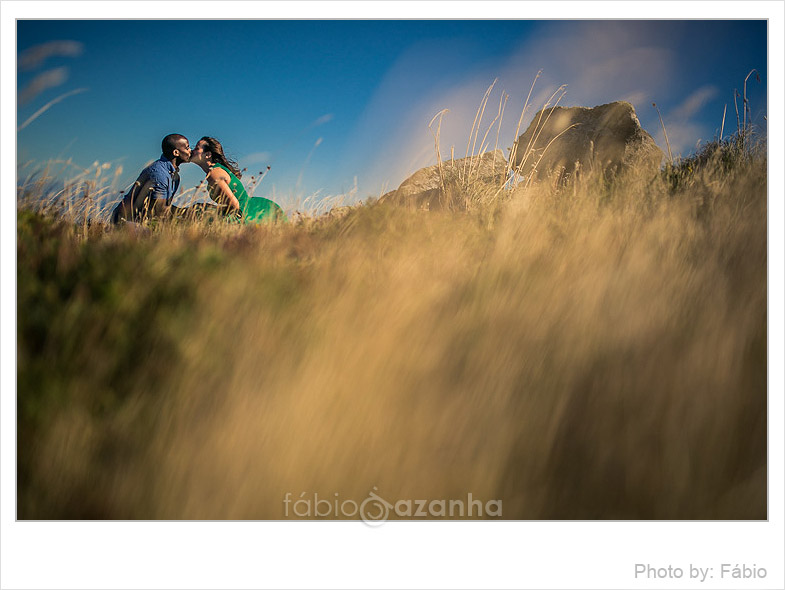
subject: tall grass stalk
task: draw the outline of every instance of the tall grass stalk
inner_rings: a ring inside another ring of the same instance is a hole
[[[443,116],[449,112],[448,108],[443,110],[436,114],[429,123],[428,127],[434,138],[436,154],[440,180],[440,189],[444,192],[445,186],[444,173],[440,149],[440,134],[441,124]],[[438,117],[438,124],[436,133],[433,132],[432,125]]]
[[[492,164],[492,167],[495,171],[496,157],[496,153],[499,147],[499,141],[500,133],[503,121],[504,111],[509,97],[506,93],[502,93],[502,97],[500,99],[500,105],[498,118],[499,120],[498,124],[497,129],[493,152],[494,156]]]
[[[539,70],[535,76],[526,98],[517,124],[515,133],[512,139],[512,147],[510,152],[506,176],[510,176],[512,172],[512,164],[515,160],[517,152],[517,140],[520,135],[520,131],[523,120],[528,109],[534,87],[537,81],[542,74],[542,70]]]
[[[747,125],[747,116],[750,112],[747,96],[747,82],[751,75],[755,72],[757,81],[761,81],[759,75],[756,69],[752,69],[747,75],[744,80],[743,87],[743,107],[744,111],[743,115],[742,136],[742,144],[746,141],[749,133]]]
[[[657,111],[658,115],[660,121],[668,152],[668,156],[670,164],[673,165],[674,162],[670,144],[669,141],[666,128],[660,112],[656,104],[653,101],[652,105],[655,109]]]
[[[534,130],[527,144],[526,151],[519,165],[515,167],[514,173],[519,173],[527,164],[532,151],[547,124],[554,112],[555,107],[557,107],[566,93],[566,85],[562,85],[550,96],[541,110],[540,110]],[[544,120],[543,119],[544,112],[551,107],[551,103],[558,94],[556,99]],[[542,158],[545,152],[542,152],[534,166],[536,166]],[[532,176],[531,174],[527,182],[531,180]]]
[[[462,183],[468,181],[471,169],[470,162],[474,159],[477,137],[479,133],[482,120],[484,113],[485,107],[492,91],[498,79],[494,79],[485,92],[475,115],[475,118],[471,128],[467,142],[465,160],[460,180]],[[471,153],[468,151],[471,144]]]

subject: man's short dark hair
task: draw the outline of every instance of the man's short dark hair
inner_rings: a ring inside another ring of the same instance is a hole
[[[179,140],[188,138],[180,134],[170,134],[163,138],[162,143],[162,152],[164,156],[168,159],[172,159],[174,156],[173,151],[180,148],[177,144]]]

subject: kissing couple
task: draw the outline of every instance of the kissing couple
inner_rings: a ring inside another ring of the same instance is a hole
[[[192,211],[203,211],[212,209],[230,221],[238,221],[242,223],[259,223],[286,219],[281,207],[271,200],[261,197],[249,196],[240,180],[241,174],[236,162],[227,158],[219,141],[212,137],[203,136],[192,150],[187,138],[180,134],[170,134],[163,138],[161,146],[162,156],[143,170],[138,178],[112,212],[111,222],[116,224],[122,221],[138,222],[153,218],[181,217]],[[205,172],[210,202],[181,207],[173,206],[173,200],[180,184],[179,165],[186,162],[195,163]]]

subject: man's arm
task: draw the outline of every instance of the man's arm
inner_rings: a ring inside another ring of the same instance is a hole
[[[147,217],[151,210],[153,203],[151,199],[154,184],[152,179],[149,178],[137,188],[133,196],[132,205],[132,218],[135,219],[138,217]]]
[[[171,178],[170,174],[167,170],[157,167],[153,167],[150,171],[149,179],[140,188],[134,200],[134,210],[142,214],[143,218],[166,216],[170,214],[170,206],[166,204],[171,201]]]

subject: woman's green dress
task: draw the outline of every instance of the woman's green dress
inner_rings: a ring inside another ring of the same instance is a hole
[[[227,172],[230,176],[229,187],[239,203],[242,214],[241,223],[258,223],[279,221],[287,221],[286,217],[280,206],[273,201],[269,199],[261,197],[250,197],[238,177],[229,169],[225,166],[219,163],[213,165]]]

